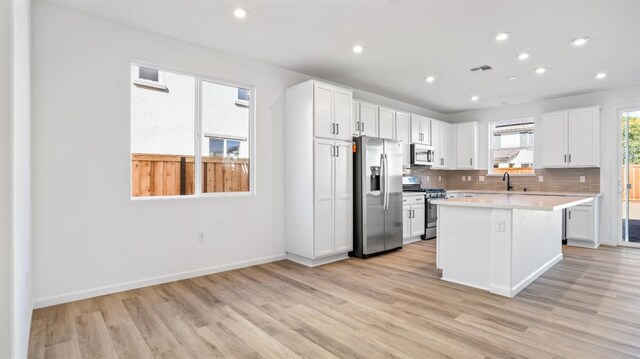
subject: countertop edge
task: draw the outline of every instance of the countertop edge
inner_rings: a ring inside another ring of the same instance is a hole
[[[463,207],[489,208],[510,209],[536,210],[549,211],[557,211],[589,202],[594,200],[594,197],[584,197],[570,202],[554,206],[545,206],[521,204],[499,203],[486,203],[469,201],[471,198],[463,202],[459,201],[455,201],[455,199],[438,199],[432,200],[432,204],[448,206]],[[559,197],[567,197],[565,196],[556,196]]]
[[[458,189],[454,190],[446,190],[447,193],[466,193],[489,194],[503,194],[526,195],[556,196],[575,197],[600,197],[604,194],[600,192],[597,193],[581,192],[551,192],[529,191],[517,191],[495,190],[472,190],[474,189],[467,190]]]

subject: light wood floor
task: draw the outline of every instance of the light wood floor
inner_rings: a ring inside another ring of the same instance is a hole
[[[394,253],[366,260],[352,259],[311,269],[288,261],[283,261],[40,309],[34,312],[31,333],[30,358],[210,358],[215,357],[264,358],[346,358],[350,357],[455,358],[615,358],[640,357],[640,249],[602,247],[597,250],[564,247],[565,258],[512,300],[439,280],[440,271],[435,268],[435,241],[421,241]]]

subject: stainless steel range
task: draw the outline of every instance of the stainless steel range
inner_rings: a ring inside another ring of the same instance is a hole
[[[422,182],[420,177],[404,176],[403,179],[403,192],[421,192],[425,194],[426,199],[425,204],[426,208],[425,213],[425,220],[426,226],[425,233],[422,237],[422,239],[430,239],[436,237],[437,215],[437,205],[431,203],[433,199],[446,198],[446,190],[439,188],[422,188]]]

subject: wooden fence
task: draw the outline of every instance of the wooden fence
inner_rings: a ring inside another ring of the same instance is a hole
[[[629,181],[632,185],[632,187],[629,191],[629,200],[635,201],[640,200],[640,165],[629,165]],[[623,168],[623,179],[625,174],[625,170]]]
[[[157,196],[190,195],[194,194],[194,156],[146,154],[132,154],[132,197]],[[216,157],[203,157],[202,176],[203,193],[222,192],[234,192],[249,191],[249,159],[235,159]]]

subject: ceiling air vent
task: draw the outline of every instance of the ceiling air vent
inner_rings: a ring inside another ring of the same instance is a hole
[[[487,65],[483,65],[478,67],[470,69],[470,71],[475,72],[479,72],[479,73],[488,71],[493,69],[491,66]]]

